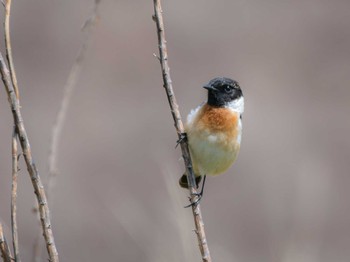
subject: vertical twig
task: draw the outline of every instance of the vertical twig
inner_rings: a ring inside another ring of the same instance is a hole
[[[159,53],[159,59],[161,66],[163,81],[169,104],[180,143],[189,183],[190,198],[192,203],[195,203],[196,199],[196,185],[187,141],[186,139],[182,139],[184,134],[184,128],[181,117],[173,90],[170,74],[170,69],[168,63],[168,59],[163,20],[160,0],[154,0],[154,14],[153,18],[156,23],[157,29]],[[192,208],[198,241],[199,246],[203,262],[212,262],[205,234],[204,226],[199,203],[196,204],[192,205]]]
[[[14,258],[15,262],[20,262],[19,250],[18,237],[17,216],[17,190],[18,166],[18,156],[17,135],[16,128],[15,126],[13,131],[12,138],[12,182],[11,203],[11,224],[12,232],[13,246]]]
[[[57,165],[58,153],[61,135],[67,115],[68,109],[72,94],[75,88],[81,72],[82,66],[83,65],[92,30],[96,23],[98,18],[98,8],[101,0],[94,0],[94,4],[91,15],[83,24],[82,29],[84,36],[82,43],[78,51],[77,55],[69,73],[67,80],[63,88],[63,95],[60,107],[57,113],[51,134],[51,140],[48,161],[48,174],[46,186],[47,197],[52,205],[53,191],[55,183],[55,179],[58,174],[58,167]],[[34,243],[33,262],[39,262],[41,253],[40,250],[40,238],[38,236]]]
[[[8,98],[13,116],[24,157],[27,167],[28,172],[30,176],[39,207],[40,218],[42,226],[43,233],[45,240],[47,249],[49,256],[51,262],[59,262],[58,255],[51,226],[51,221],[49,213],[49,208],[47,202],[46,196],[43,185],[40,178],[38,171],[34,162],[32,156],[31,148],[24,124],[20,109],[19,103],[13,86],[11,80],[10,73],[0,51],[0,69],[5,88],[8,94]]]
[[[12,179],[11,202],[11,222],[12,236],[14,256],[14,262],[20,262],[19,251],[18,237],[17,216],[17,186],[18,168],[17,137],[16,126],[14,126],[12,137]],[[14,88],[17,100],[19,99],[19,93],[16,74],[13,61],[11,41],[10,34],[10,16],[12,0],[5,0],[5,15],[4,28],[5,38],[6,52],[6,56],[10,70],[10,74],[12,83]]]
[[[46,186],[47,191],[47,197],[52,204],[53,190],[55,182],[55,179],[58,174],[58,170],[57,163],[58,155],[59,143],[66,118],[71,97],[74,90],[82,68],[84,61],[88,44],[90,39],[92,30],[96,23],[98,18],[98,8],[101,0],[94,0],[94,4],[93,8],[92,13],[88,19],[84,23],[82,27],[82,31],[85,32],[83,40],[74,62],[69,73],[67,80],[63,88],[63,96],[61,102],[61,104],[54,123],[51,134],[51,140],[49,152],[48,163],[48,174]],[[34,243],[34,251],[33,262],[39,262],[41,253],[40,250],[40,239],[41,238],[37,237]]]
[[[14,120],[14,122],[21,146],[27,167],[34,189],[35,194],[37,198],[42,228],[50,261],[53,262],[59,262],[58,254],[54,240],[53,232],[52,231],[48,205],[44,189],[37,169],[33,160],[29,140],[24,125],[20,110],[18,95],[19,96],[16,77],[13,64],[12,51],[10,37],[10,33],[9,22],[10,16],[11,0],[6,0],[5,5],[5,21],[4,25],[5,29],[6,53],[10,69],[9,71],[2,55],[0,51],[0,70],[7,94]]]
[[[0,222],[0,252],[4,262],[11,262],[11,254],[6,240],[4,236],[3,231],[2,225]]]
[[[15,70],[13,60],[11,43],[10,34],[10,16],[11,6],[12,0],[5,0],[5,20],[4,24],[5,34],[6,56],[10,70],[12,83],[13,83],[14,89],[17,97],[19,100],[19,92]]]
[[[57,163],[58,148],[61,135],[66,117],[68,108],[72,93],[75,87],[81,71],[82,66],[84,61],[87,48],[88,44],[91,34],[93,28],[96,23],[98,15],[98,7],[101,0],[95,0],[93,10],[91,16],[85,21],[83,25],[82,30],[86,32],[80,48],[77,54],[76,58],[72,67],[70,71],[65,85],[63,89],[63,96],[60,108],[57,114],[54,125],[52,129],[51,138],[51,142],[48,161],[49,171],[47,183],[47,197],[51,199],[54,183],[54,179],[57,175],[58,172]]]

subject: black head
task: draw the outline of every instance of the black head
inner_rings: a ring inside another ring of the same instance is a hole
[[[213,106],[222,107],[226,105],[234,100],[238,99],[243,96],[241,89],[237,81],[233,80],[229,78],[222,77],[218,77],[213,79],[207,84],[203,86],[204,88],[208,90],[208,99],[207,103]]]

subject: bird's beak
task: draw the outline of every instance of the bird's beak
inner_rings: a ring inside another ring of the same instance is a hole
[[[218,89],[217,89],[212,86],[208,84],[207,84],[202,87],[210,91],[218,91]]]

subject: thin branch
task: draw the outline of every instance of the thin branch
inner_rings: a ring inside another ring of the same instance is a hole
[[[11,203],[11,222],[12,234],[13,244],[14,258],[15,262],[20,262],[19,250],[18,237],[17,216],[17,186],[18,170],[19,172],[18,165],[18,156],[17,135],[16,128],[15,126],[13,131],[12,138],[12,182]]]
[[[198,241],[199,246],[203,262],[212,262],[205,234],[204,226],[199,203],[196,202],[197,198],[196,193],[196,186],[195,177],[192,166],[187,140],[182,138],[185,132],[178,106],[173,89],[170,74],[170,69],[168,63],[168,59],[163,20],[160,0],[154,0],[154,13],[153,19],[156,23],[157,29],[159,53],[159,59],[161,66],[163,81],[169,104],[180,143],[189,183],[189,187],[191,203],[193,203],[192,208]]]
[[[5,88],[8,94],[8,98],[13,116],[24,157],[27,167],[28,172],[30,176],[39,207],[40,218],[42,226],[43,233],[45,240],[47,249],[49,256],[51,262],[59,262],[58,255],[51,226],[51,222],[49,213],[49,209],[45,192],[37,169],[32,157],[32,154],[28,137],[26,131],[21,113],[18,99],[17,99],[15,91],[11,81],[10,73],[0,51],[0,69]]]
[[[6,240],[3,233],[3,228],[1,222],[0,225],[0,252],[4,262],[11,262],[11,254]]]
[[[17,218],[17,188],[18,166],[17,141],[17,137],[16,126],[14,126],[12,138],[12,179],[11,202],[11,221],[12,235],[14,255],[15,255],[14,260],[16,262],[20,262],[19,251],[18,237]],[[16,74],[13,61],[11,41],[10,34],[10,18],[11,6],[12,0],[6,0],[5,5],[5,19],[4,24],[5,38],[6,52],[6,56],[10,69],[10,73],[11,79],[15,92],[17,100],[19,99],[19,93]]]
[[[4,24],[5,32],[5,38],[6,52],[6,56],[10,70],[12,83],[13,83],[14,89],[17,97],[19,100],[19,92],[15,70],[13,60],[11,43],[10,32],[10,16],[11,6],[12,0],[5,0],[5,20]]]
[[[64,92],[60,108],[57,114],[55,122],[52,130],[51,139],[51,144],[48,161],[49,165],[49,171],[47,183],[47,197],[51,200],[54,183],[54,179],[58,173],[57,162],[58,148],[61,135],[64,125],[70,100],[71,100],[71,95],[76,86],[77,81],[79,77],[84,60],[87,48],[93,27],[94,27],[97,21],[98,15],[98,10],[99,4],[102,0],[95,0],[93,9],[92,13],[82,26],[82,30],[86,32],[80,48],[78,52],[74,63],[68,76],[67,81],[64,87]]]
[[[70,101],[80,75],[83,63],[85,59],[87,47],[90,39],[93,27],[96,25],[98,18],[98,8],[101,0],[95,0],[91,15],[89,17],[84,23],[81,30],[85,33],[79,50],[70,71],[66,82],[63,88],[63,95],[60,107],[57,113],[51,134],[51,140],[48,161],[48,174],[46,186],[47,198],[52,205],[53,191],[55,183],[55,179],[59,172],[57,164],[59,145],[60,140],[67,114]],[[34,244],[33,261],[38,262],[41,260],[40,238],[37,237]],[[34,208],[34,212],[36,213],[38,209]]]

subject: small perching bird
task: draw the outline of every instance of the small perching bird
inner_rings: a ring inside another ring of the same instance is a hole
[[[197,187],[200,182],[202,177],[207,175],[214,176],[223,173],[233,164],[237,157],[240,148],[242,132],[242,116],[244,109],[244,98],[240,87],[237,81],[224,77],[219,77],[213,79],[203,87],[208,90],[208,97],[207,101],[190,112],[187,118],[185,129],[187,136]],[[187,177],[185,173],[180,179],[179,183],[181,187],[188,188]]]

